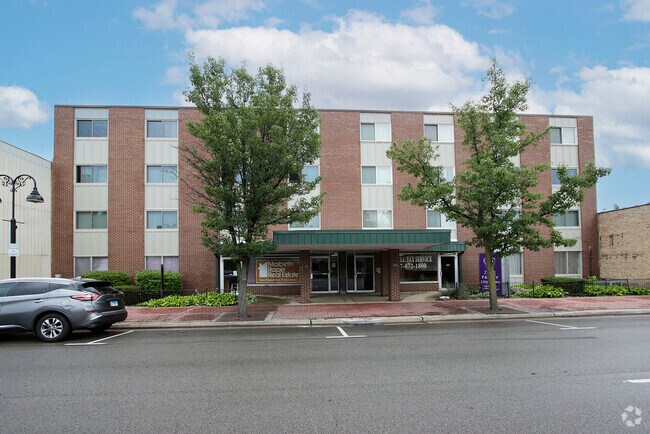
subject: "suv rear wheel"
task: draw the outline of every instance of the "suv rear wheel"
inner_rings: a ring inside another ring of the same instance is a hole
[[[71,331],[71,328],[68,320],[63,315],[55,313],[50,313],[41,317],[37,322],[35,331],[38,338],[45,342],[58,342],[66,338]]]

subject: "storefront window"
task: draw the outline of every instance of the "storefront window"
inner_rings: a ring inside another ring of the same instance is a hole
[[[438,282],[438,255],[429,253],[416,253],[414,254],[400,254],[400,282]]]

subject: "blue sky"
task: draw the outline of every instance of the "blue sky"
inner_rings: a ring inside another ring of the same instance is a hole
[[[650,63],[650,0],[565,0],[527,1],[505,0],[410,1],[157,0],[146,1],[0,0],[0,42],[0,139],[46,158],[52,159],[54,104],[91,105],[183,105],[182,91],[187,87],[188,55],[192,51],[200,62],[205,56],[223,57],[233,65],[246,60],[251,69],[269,63],[284,67],[288,80],[311,92],[313,103],[320,108],[390,109],[401,110],[449,110],[449,103],[460,104],[485,92],[481,79],[493,55],[512,78],[531,77],[535,85],[529,97],[529,112],[593,115],[598,164],[613,168],[612,174],[598,184],[598,211],[650,202]]]

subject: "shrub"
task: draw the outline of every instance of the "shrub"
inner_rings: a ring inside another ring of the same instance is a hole
[[[634,287],[630,287],[628,291],[629,295],[650,295],[650,289],[648,288]]]
[[[628,294],[627,288],[620,286],[591,285],[585,285],[584,290],[584,294],[591,296],[623,296]]]
[[[563,277],[545,277],[541,279],[542,285],[548,285],[563,289],[566,292],[570,295],[582,295],[584,292],[585,281],[581,278]]]
[[[237,304],[237,296],[234,294],[226,293],[222,294],[212,292],[204,294],[182,296],[178,295],[173,295],[158,299],[150,300],[142,304],[142,306],[151,307],[175,307],[198,306],[232,306]],[[246,296],[248,304],[253,304],[257,303],[257,296],[250,294]]]
[[[518,297],[533,298],[560,298],[565,296],[568,294],[561,288],[556,287],[549,285],[542,285],[538,286],[535,286],[534,289],[525,289],[513,295]]]
[[[137,285],[153,295],[159,293],[161,285],[161,272],[154,270],[142,270],[137,272],[135,280]],[[180,294],[182,289],[182,277],[180,273],[176,272],[164,272],[164,281],[165,291],[169,291]]]
[[[568,283],[583,282],[583,278],[571,277],[545,277],[541,278],[541,283]]]
[[[132,280],[130,275],[124,271],[110,270],[104,271],[92,271],[81,274],[82,278],[99,280],[109,282],[110,282],[113,287],[119,286],[128,285],[132,284]]]

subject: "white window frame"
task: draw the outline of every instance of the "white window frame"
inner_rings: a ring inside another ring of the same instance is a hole
[[[152,164],[145,166],[145,183],[149,185],[171,185],[178,184],[178,165],[170,164]],[[176,169],[176,174],[174,182],[149,182],[148,176],[149,174],[149,169],[155,167],[160,167],[162,172],[166,169],[164,168],[173,167]]]
[[[146,139],[161,140],[178,140],[179,133],[178,120],[176,119],[145,119],[145,135]],[[176,124],[175,132],[175,136],[171,137],[163,136],[158,137],[149,135],[149,122],[162,122],[161,126],[164,135],[164,127],[165,123],[172,123],[172,122]]]
[[[108,119],[96,119],[76,118],[74,123],[75,135],[75,139],[88,140],[107,140],[109,136],[110,132],[110,123]],[[89,136],[79,136],[79,128],[78,130],[79,121],[88,121],[92,122],[92,131],[93,135]],[[97,121],[106,121],[106,136],[94,136],[94,123]]]
[[[301,223],[294,222],[289,224],[289,230],[320,230],[321,226],[321,213],[319,212],[316,216],[312,217],[309,222],[305,224]],[[296,226],[296,224],[301,225],[305,225],[310,223],[316,218],[318,218],[318,225],[315,227],[300,226]]]
[[[556,272],[554,276],[561,277],[582,277],[582,270],[583,266],[582,261],[582,251],[566,251],[554,251],[554,272],[555,270],[555,255],[559,253],[565,255],[565,264],[567,272],[566,274],[560,274]],[[568,273],[569,269],[569,261],[568,256],[570,253],[577,254],[579,260],[578,269],[578,273]]]
[[[179,219],[178,210],[170,209],[161,209],[159,210],[155,209],[145,210],[145,230],[150,231],[177,231],[179,227]],[[153,228],[149,228],[148,223],[149,219],[148,218],[150,212],[157,212],[161,213],[161,222],[162,224],[164,216],[163,212],[176,212],[176,227],[172,228],[163,228],[165,227],[157,228],[159,227]]]
[[[74,217],[74,225],[75,231],[106,231],[108,228],[108,214],[107,210],[75,210]],[[93,218],[92,213],[106,213],[106,228],[78,228],[78,213],[91,213],[91,223]]]
[[[390,122],[360,122],[360,140],[364,142],[388,142],[392,141],[392,127]],[[374,125],[374,130],[373,139],[364,139],[362,131],[364,125]],[[377,128],[378,125],[387,126],[388,138],[378,139]]]
[[[94,184],[95,185],[106,185],[108,182],[108,166],[105,164],[76,164],[75,167],[75,184],[80,185]],[[81,177],[80,171],[82,167],[86,167],[95,168],[102,167],[106,168],[106,181],[102,182],[80,182]]]
[[[581,226],[581,215],[580,210],[576,209],[571,209],[566,211],[561,215],[564,215],[565,222],[566,224],[566,214],[569,213],[576,213],[577,217],[577,221],[579,223],[575,226],[559,225],[555,225],[555,214],[553,217],[554,224],[556,228],[580,228]]]
[[[84,259],[88,258],[90,261],[90,270],[88,271],[106,271],[110,269],[110,268],[108,264],[108,256],[74,256],[73,259],[74,275],[79,277],[81,273],[77,273],[77,259]],[[106,261],[107,265],[106,270],[99,270],[95,269],[94,264],[94,260],[97,259],[106,259]]]
[[[392,172],[392,165],[362,165],[361,170],[361,181],[362,185],[393,185]],[[374,168],[375,178],[375,183],[370,183],[364,182],[363,178],[363,174],[364,168]],[[386,172],[383,173],[388,175],[388,182],[378,182],[379,169],[383,169],[381,170]]]

